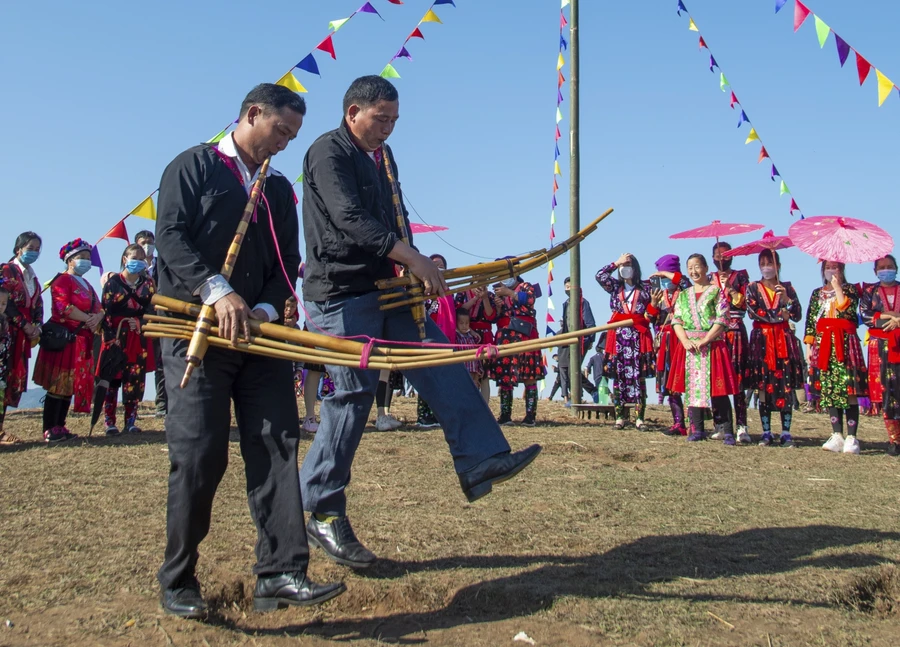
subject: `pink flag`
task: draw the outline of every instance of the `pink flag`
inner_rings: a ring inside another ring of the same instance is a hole
[[[810,13],[810,10],[798,0],[795,3],[794,26],[794,31],[797,32]]]

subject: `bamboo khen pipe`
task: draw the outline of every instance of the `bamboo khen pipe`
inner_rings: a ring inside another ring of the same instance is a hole
[[[226,281],[230,279],[248,227],[256,208],[269,167],[271,157],[267,157],[258,170],[258,176],[251,189],[250,195],[232,241],[227,252],[220,274],[224,277]],[[198,316],[193,334],[185,357],[187,364],[180,384],[180,388],[185,388],[195,368],[200,365],[208,347],[208,338],[210,329],[216,320],[215,310],[213,306],[203,305]]]

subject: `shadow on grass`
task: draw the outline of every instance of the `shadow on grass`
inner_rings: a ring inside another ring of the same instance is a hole
[[[374,638],[404,643],[424,642],[415,635],[465,624],[525,617],[549,608],[561,597],[596,598],[639,597],[651,600],[723,601],[735,603],[776,604],[790,603],[831,608],[831,603],[815,600],[783,598],[767,595],[653,592],[652,585],[686,579],[694,582],[744,576],[784,574],[801,568],[846,569],[876,566],[885,562],[882,556],[859,552],[839,555],[813,555],[820,551],[900,539],[900,533],[848,527],[818,525],[801,527],[751,529],[723,536],[705,533],[645,537],[603,553],[578,557],[546,555],[463,556],[424,561],[381,560],[360,576],[378,579],[399,579],[409,574],[460,570],[529,569],[525,571],[476,583],[460,589],[443,609],[418,613],[398,613],[380,617],[280,627],[276,629],[239,625],[219,615],[212,621],[249,635],[315,635],[349,641]]]

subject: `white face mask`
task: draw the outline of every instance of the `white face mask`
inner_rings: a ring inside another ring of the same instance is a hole
[[[151,243],[146,243],[141,246],[147,259],[151,258],[154,254],[155,249],[155,245]]]
[[[835,270],[825,270],[824,273],[824,278],[826,283],[831,283],[834,277],[837,273]]]
[[[631,266],[622,266],[619,271],[621,278],[627,280],[633,278],[634,271]]]
[[[518,282],[517,277],[513,277],[506,279],[501,282],[505,287],[512,290],[517,286]]]
[[[761,268],[761,274],[764,279],[772,279],[776,277],[776,268],[769,266],[767,267]]]

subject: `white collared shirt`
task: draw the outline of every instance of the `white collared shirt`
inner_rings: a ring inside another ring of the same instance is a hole
[[[217,145],[219,151],[234,160],[243,180],[244,188],[249,197],[253,184],[259,175],[259,168],[251,175],[248,168],[239,155],[231,131]],[[194,294],[199,295],[205,305],[211,305],[234,291],[230,285],[222,275],[216,274],[203,283]],[[269,322],[276,321],[279,317],[278,313],[272,304],[260,303],[251,309],[261,309],[266,313]],[[267,178],[274,174],[280,176],[281,174],[270,166],[267,170],[266,176]]]
[[[19,267],[22,272],[24,285],[27,295],[30,300],[33,297],[36,290],[35,279],[36,277],[34,272],[29,265],[23,264],[17,256],[13,262]]]

